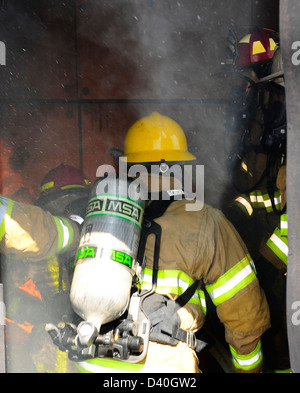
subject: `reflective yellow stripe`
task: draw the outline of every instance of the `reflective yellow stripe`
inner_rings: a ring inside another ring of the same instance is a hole
[[[14,203],[14,201],[10,199],[3,196],[0,196],[0,241],[1,241],[6,231],[6,217],[10,217]]]
[[[157,277],[157,283],[156,292],[162,295],[174,294],[180,296],[189,286],[193,284],[194,280],[185,273],[179,270],[159,270]],[[198,305],[202,308],[203,312],[206,313],[206,306],[204,292],[197,289],[189,301],[191,303]],[[145,268],[143,274],[142,282],[140,285],[140,289],[145,290],[150,290],[152,287],[152,275],[153,271],[151,269]]]
[[[282,214],[280,219],[280,223],[281,235],[283,236],[287,236],[288,234],[288,225],[287,214]]]
[[[266,52],[266,50],[262,44],[261,41],[255,41],[253,42],[252,53],[253,55],[262,53]]]
[[[261,208],[265,207],[268,213],[269,212],[273,212],[272,203],[269,194],[262,194],[260,190],[257,190],[250,193],[250,201],[254,209],[255,208]],[[274,200],[275,206],[279,209],[281,205],[281,197],[280,192],[278,189],[274,194]]]
[[[230,346],[230,350],[232,355],[233,362],[236,368],[246,371],[248,371],[252,370],[258,366],[262,361],[263,356],[261,348],[261,342],[260,339],[255,349],[249,354],[245,355],[241,355],[236,352],[232,346]]]
[[[244,207],[245,207],[246,210],[249,216],[251,216],[253,213],[253,209],[250,202],[245,198],[241,196],[237,198],[236,197],[235,202],[239,203]]]
[[[52,281],[53,286],[56,294],[57,293],[60,291],[59,284],[59,262],[56,256],[54,256],[47,259],[48,269],[50,273]],[[66,290],[66,283],[63,279],[62,282],[62,290]]]
[[[206,316],[207,311],[207,307],[206,302],[204,291],[200,290],[198,290],[199,295],[202,309],[203,312]]]
[[[237,294],[241,290],[248,286],[252,281],[256,279],[256,274],[254,265],[252,260],[249,254],[225,273],[214,283],[206,286],[206,288],[213,302],[216,306],[228,300]]]
[[[79,185],[75,184],[73,185],[69,185],[63,186],[59,189],[63,190],[73,188],[84,188],[85,190],[86,186],[84,185]]]
[[[264,208],[269,212],[273,212],[272,203],[269,194],[262,194],[261,191],[257,190],[255,191],[254,191],[249,194],[249,198],[245,195],[241,195],[235,199],[235,202],[240,204],[247,212],[249,216],[251,216],[254,208]],[[280,192],[281,191],[277,190],[274,195],[274,201],[276,208],[280,209],[281,205],[281,197]]]
[[[240,39],[239,43],[248,43],[250,42],[251,34],[248,34],[246,35]]]
[[[87,188],[87,186],[90,186],[90,182],[88,179],[84,179],[84,183],[87,185],[75,184],[71,184],[59,187],[62,190],[72,188]],[[50,182],[43,184],[40,188],[40,192],[42,192],[49,189],[54,187],[55,186],[54,181],[50,181]]]
[[[142,370],[144,364],[136,363],[128,363],[120,361],[114,359],[104,358],[96,358],[89,360],[75,363],[77,368],[82,372],[87,373],[97,373],[116,372],[138,372]]]
[[[40,188],[40,192],[42,192],[46,190],[46,189],[53,188],[54,186],[54,181],[52,181],[47,183],[46,183],[41,186]]]
[[[67,250],[73,240],[73,236],[74,236],[72,227],[68,221],[69,220],[59,217],[57,217],[53,216],[53,217],[55,221],[58,233],[58,244],[57,253]]]
[[[153,374],[162,373],[182,373],[186,372],[179,368],[165,366],[161,364],[157,365],[153,364],[131,363],[122,362],[114,359],[102,358],[96,358],[89,360],[75,363],[76,367],[83,373],[106,373],[104,374],[113,373],[148,373],[149,375]]]
[[[271,51],[275,50],[277,44],[276,43],[272,38],[269,38],[269,42],[270,48]]]
[[[282,236],[281,233],[280,229],[277,227],[272,235],[268,240],[266,244],[277,256],[280,260],[286,264],[287,264],[288,254],[288,241],[286,236]]]

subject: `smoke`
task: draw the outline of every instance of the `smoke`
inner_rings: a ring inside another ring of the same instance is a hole
[[[111,106],[107,122],[113,120],[117,127],[109,134],[98,136],[96,127],[103,122],[101,113],[90,109],[96,119],[92,119],[93,137],[101,150],[95,159],[101,155],[108,158],[108,149],[114,146],[116,140],[120,141],[117,147],[122,148],[122,137],[132,121],[156,111],[173,118],[180,124],[186,133],[190,147],[205,167],[206,201],[220,207],[220,188],[228,187],[224,182],[224,128],[225,106],[230,93],[229,84],[221,71],[221,63],[224,58],[228,29],[238,14],[236,7],[229,7],[228,1],[188,0],[181,1],[159,0],[138,0],[84,1],[79,4],[55,2],[47,5],[31,1],[25,3],[16,0],[7,4],[4,12],[0,13],[6,38],[7,55],[6,80],[4,84],[4,96],[17,98],[66,99],[122,100],[135,103],[127,106],[126,121]],[[39,149],[44,153],[37,157],[32,152],[27,168],[35,158],[41,161],[54,152],[57,156],[54,166],[62,162],[61,153],[56,140],[66,134],[66,129],[77,127],[76,111],[69,105],[70,121],[68,125],[65,118],[55,115],[59,121],[54,121],[53,110],[49,104],[43,109],[40,100],[33,105],[32,113],[44,111],[37,121],[28,115],[20,118],[20,128],[28,125],[29,133],[49,142],[49,150]],[[48,167],[43,161],[43,167],[36,175],[40,180]],[[24,110],[14,105],[16,114]],[[98,161],[92,174],[94,176],[98,165],[104,163]],[[73,137],[72,142],[75,150],[77,142]],[[78,162],[74,154],[74,163]]]
[[[94,43],[99,52],[103,51],[104,58],[101,60],[104,65],[110,63],[105,57],[111,58],[116,61],[115,68],[112,63],[107,83],[113,86],[116,82],[122,80],[119,73],[124,66],[137,72],[131,76],[130,98],[153,99],[212,99],[217,89],[212,77],[214,72],[220,71],[220,63],[225,51],[225,44],[229,25],[228,21],[222,14],[226,2],[219,1],[217,9],[213,11],[212,2],[204,1],[129,1],[118,0],[104,4],[96,2],[81,8],[81,15],[78,19],[78,31],[79,39],[90,43]],[[140,81],[147,82],[144,86]]]
[[[82,131],[91,134],[93,151],[85,153],[96,161],[101,154],[105,155],[103,146],[114,147],[115,140],[119,141],[124,133],[123,125],[129,126],[131,121],[157,111],[176,120],[186,133],[190,150],[198,156],[204,168],[205,202],[220,208],[225,193],[230,189],[225,170],[224,145],[225,110],[230,91],[229,81],[225,79],[221,69],[229,26],[240,17],[240,0],[119,0],[99,1],[85,0],[81,2],[29,1],[14,0],[5,2],[5,9],[0,8],[0,41],[6,44],[6,68],[0,68],[2,107],[1,113],[2,127],[1,136],[10,141],[15,152],[13,166],[16,171],[25,170],[21,172],[24,182],[38,185],[46,171],[61,163],[66,156],[78,164],[76,153],[79,138],[77,104],[69,104],[74,100],[86,100],[85,109],[89,104],[88,100],[99,100],[101,105],[107,101],[109,116],[104,120],[119,125],[114,129],[106,128],[106,133],[98,133],[102,120],[101,115],[91,105],[90,109],[95,118],[91,123],[95,127],[91,131],[87,122],[82,126]],[[8,347],[9,371],[32,371],[25,360],[28,353],[28,336],[14,324],[7,327],[11,340]],[[27,261],[12,261],[2,259],[5,284],[5,293],[8,310],[20,323],[23,316],[12,311],[23,309],[19,296],[15,296],[13,278],[23,269],[27,272],[29,265]],[[245,25],[250,24],[251,7],[249,2],[245,8],[243,18]],[[53,346],[51,342],[50,350],[42,355],[46,365],[52,354]],[[44,311],[36,307],[31,314],[34,320]],[[113,107],[114,102],[124,102],[125,109],[120,112],[120,106]]]
[[[101,96],[102,91],[108,91],[112,98],[137,101],[138,105],[134,106],[134,119],[140,118],[156,111],[172,118],[180,124],[186,133],[190,149],[200,158],[200,163],[205,166],[206,202],[221,207],[223,190],[229,186],[225,168],[224,138],[225,109],[230,93],[230,83],[221,70],[221,63],[224,59],[227,37],[234,13],[227,1],[188,0],[184,1],[130,1],[117,0],[103,3],[91,2],[82,7],[77,23],[79,48],[93,65],[93,69],[99,70],[99,75],[95,74],[95,88],[89,88],[90,97]],[[88,47],[95,49],[100,56],[87,50]],[[87,70],[79,68],[83,73]]]

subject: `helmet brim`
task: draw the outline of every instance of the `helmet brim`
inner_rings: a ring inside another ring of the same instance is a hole
[[[87,204],[90,191],[88,188],[75,188],[73,189],[59,190],[55,192],[44,193],[35,201],[35,205],[38,206],[54,215],[61,215],[65,216],[66,214],[65,210],[67,206],[76,201],[81,204],[82,208],[81,210],[85,210]],[[69,214],[75,214],[74,212]]]
[[[187,151],[177,151],[171,150],[173,151],[157,151],[130,153],[120,157],[121,161],[125,162],[127,159],[127,163],[141,163],[139,164],[161,163],[162,161],[176,163],[192,163],[197,161],[197,159],[194,155]]]

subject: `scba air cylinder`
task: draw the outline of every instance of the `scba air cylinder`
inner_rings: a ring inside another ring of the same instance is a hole
[[[135,270],[136,259],[140,237],[145,204],[145,200],[141,198],[141,185],[135,183],[127,178],[111,177],[107,176],[96,181],[91,191],[81,236],[71,288],[70,298],[74,311],[86,321],[91,322],[99,332],[101,325],[112,321],[120,317],[126,309],[129,300],[133,277]]]

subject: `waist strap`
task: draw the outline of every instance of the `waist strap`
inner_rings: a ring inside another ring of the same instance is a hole
[[[180,328],[181,321],[177,311],[180,307],[176,302],[162,295],[154,293],[145,299],[143,306],[144,310],[151,322],[150,340],[153,341],[173,346],[177,345],[179,341],[186,343],[191,348],[198,352],[200,352],[207,344],[207,342],[196,338],[196,336],[193,332],[184,330]]]
[[[198,339],[197,338],[194,332],[184,330],[179,328],[175,333],[174,335],[177,340],[184,342],[191,348],[195,350],[196,352],[200,352],[203,349],[208,345],[208,342]]]

